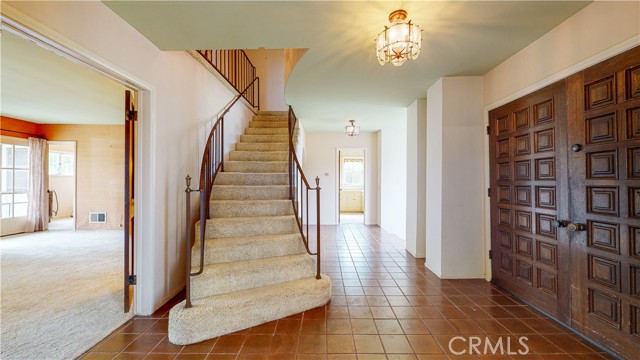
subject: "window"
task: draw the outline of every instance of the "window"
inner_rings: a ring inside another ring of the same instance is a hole
[[[73,153],[61,152],[50,151],[48,156],[49,158],[49,176],[74,176],[74,157]]]
[[[26,216],[27,212],[27,192],[29,172],[29,150],[28,146],[24,146],[6,143],[2,143],[0,147],[0,156],[1,160],[0,179],[1,204],[0,217],[6,218]]]
[[[364,164],[362,158],[344,158],[343,161],[343,180],[342,178],[343,185],[350,186],[364,186]]]

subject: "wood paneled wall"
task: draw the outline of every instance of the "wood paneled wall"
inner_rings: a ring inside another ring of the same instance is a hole
[[[48,141],[76,141],[77,181],[77,229],[81,230],[102,229],[123,229],[124,199],[124,125],[63,125],[59,124],[47,125],[41,125],[42,133]],[[107,224],[89,224],[89,212],[107,211]]]

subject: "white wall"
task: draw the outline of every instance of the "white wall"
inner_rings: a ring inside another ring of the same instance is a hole
[[[403,239],[406,235],[406,201],[407,161],[406,163],[407,149],[406,145],[407,137],[407,126],[406,115],[399,119],[390,119],[380,132],[380,226],[387,231],[392,233]]]
[[[284,49],[260,49],[256,50],[245,50],[248,57],[256,68],[258,77],[260,78],[260,106],[261,110],[279,111],[288,109],[284,98],[285,76],[285,58]]]
[[[426,119],[427,103],[426,99],[418,99],[411,104],[407,110],[407,145],[406,206],[406,250],[410,252],[414,257],[421,258],[425,258],[426,236],[426,138]]]
[[[349,137],[342,133],[310,133],[306,132],[305,149],[306,156],[303,168],[306,175],[311,182],[316,176],[320,176],[321,198],[321,223],[325,225],[335,225],[337,221],[338,180],[337,167],[338,160],[337,155],[337,148],[356,148],[365,150],[365,224],[378,224],[379,219],[378,196],[378,178],[379,174],[378,159],[378,133],[364,132],[355,137]],[[310,202],[310,218],[315,221],[315,200]]]
[[[484,75],[483,79],[484,105],[487,106],[508,97],[512,100],[536,89],[526,89],[550,77],[558,80],[589,66],[593,63],[590,59],[609,49],[621,52],[640,42],[640,1],[595,1],[555,28]],[[576,68],[577,64],[587,61],[581,68]],[[539,84],[536,88],[543,87]]]
[[[426,207],[427,227],[427,253],[425,265],[441,278],[484,278],[484,264],[483,163],[483,144],[482,77],[449,77],[441,79],[428,90],[427,101],[427,203]]]
[[[4,2],[2,12],[71,48],[86,55],[149,89],[142,93],[143,102],[138,123],[138,130],[140,149],[138,163],[141,169],[136,176],[139,187],[136,191],[136,228],[140,233],[136,244],[138,283],[136,290],[136,314],[150,314],[184,286],[185,220],[184,178],[187,173],[197,180],[207,124],[234,96],[229,90],[191,56],[184,52],[163,52],[100,2]],[[249,120],[249,111],[240,104],[228,115],[225,128],[230,138],[236,138]]]
[[[640,44],[640,1],[619,2],[597,1],[586,7],[531,44],[485,74],[483,80],[484,120],[488,124],[488,111],[564,78]],[[489,199],[485,197],[485,248],[490,249],[490,206]],[[489,184],[489,146],[487,137],[484,144],[485,160],[484,172],[485,183]],[[488,281],[491,277],[490,261],[485,253],[485,258],[487,272],[486,277]]]

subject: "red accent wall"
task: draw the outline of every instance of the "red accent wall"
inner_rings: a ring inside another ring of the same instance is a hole
[[[0,116],[0,135],[22,138],[27,138],[33,135],[28,135],[30,134],[38,135],[39,136],[43,136],[44,128],[43,130],[43,125],[9,117]]]

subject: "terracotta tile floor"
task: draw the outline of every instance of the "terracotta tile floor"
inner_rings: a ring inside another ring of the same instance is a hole
[[[323,227],[323,271],[333,279],[332,300],[328,305],[194,345],[176,346],[168,342],[167,333],[168,310],[182,298],[178,296],[149,317],[136,316],[80,358],[86,360],[101,359],[194,360],[211,359],[268,359],[387,360],[427,359],[432,360],[499,359],[576,360],[613,358],[538,312],[483,280],[441,280],[423,266],[423,260],[416,260],[404,250],[404,242],[377,227],[349,224]],[[506,352],[525,351],[518,343],[520,336],[527,336],[525,342],[530,350],[526,355],[510,355]],[[470,354],[469,342],[479,342],[478,351],[487,355]],[[491,354],[491,347],[495,347],[498,355]],[[501,340],[503,347],[498,349]]]

